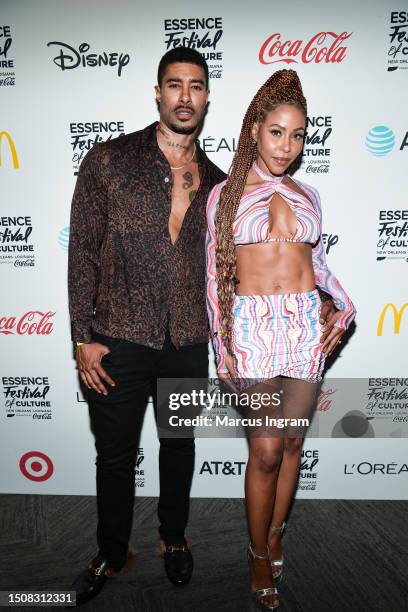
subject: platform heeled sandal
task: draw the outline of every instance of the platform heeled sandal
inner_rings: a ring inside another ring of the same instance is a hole
[[[271,559],[270,561],[272,569],[279,568],[275,571],[273,571],[273,577],[276,582],[280,582],[282,578],[283,574],[283,568],[284,558],[283,555],[281,559]],[[281,526],[277,527],[271,526],[269,532],[276,533],[280,532],[282,534],[286,526],[286,522],[283,521]]]
[[[273,604],[268,604],[261,600],[268,595],[278,595],[278,589],[275,587],[265,587],[252,592],[252,598],[253,600],[261,610],[276,610],[279,606],[279,601]],[[269,560],[269,550],[266,546],[266,555],[262,556],[255,553],[252,546],[249,542],[247,556],[249,565],[251,559],[256,560]]]

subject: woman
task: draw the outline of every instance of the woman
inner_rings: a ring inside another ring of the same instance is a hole
[[[207,302],[218,375],[229,384],[254,391],[267,390],[282,394],[279,408],[265,407],[260,413],[290,417],[307,417],[314,402],[326,356],[332,352],[355,316],[354,306],[340,284],[327,267],[321,236],[321,214],[319,196],[315,189],[288,176],[287,172],[301,155],[305,133],[307,109],[300,82],[294,70],[281,70],[272,75],[256,94],[245,115],[237,149],[227,181],[214,187],[208,199],[207,268]],[[245,480],[245,495],[250,542],[248,552],[252,591],[257,602],[263,609],[275,609],[279,604],[275,583],[281,577],[283,560],[281,538],[298,477],[302,440],[298,429],[286,429],[283,438],[275,429],[262,426],[249,429],[249,456]],[[331,320],[325,340],[321,343],[322,327],[319,322],[321,304],[316,285],[331,295],[338,310]]]

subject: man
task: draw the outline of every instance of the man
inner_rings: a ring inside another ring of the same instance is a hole
[[[81,379],[88,389],[88,401],[97,454],[98,554],[73,583],[78,606],[98,594],[109,577],[114,577],[133,560],[128,545],[131,530],[135,487],[135,461],[144,409],[151,394],[156,408],[156,382],[158,378],[206,378],[208,374],[208,325],[205,301],[205,265],[206,201],[211,188],[226,176],[210,161],[196,142],[208,101],[208,67],[201,55],[193,49],[178,47],[165,54],[159,64],[156,91],[160,120],[140,131],[94,146],[82,162],[72,203],[69,260],[69,292],[72,332]],[[160,495],[158,506],[160,542],[168,578],[176,585],[187,585],[192,573],[193,559],[185,535],[189,509],[189,495],[194,466],[194,440],[189,438],[162,438],[159,444]]]
[[[88,388],[88,401],[97,454],[98,555],[73,583],[79,605],[99,593],[106,581],[130,564],[132,553],[128,549],[133,514],[136,454],[143,415],[148,397],[152,395],[156,403],[156,378],[206,378],[208,374],[208,326],[205,302],[205,263],[206,201],[211,188],[226,176],[211,162],[196,143],[208,101],[208,66],[198,51],[178,47],[168,52],[160,61],[156,91],[160,120],[143,130],[94,146],[82,162],[72,203],[69,260],[69,295],[72,332],[81,379]],[[185,537],[189,508],[189,495],[194,466],[194,439],[165,438],[160,440],[160,496],[158,505],[159,531],[167,576],[176,585],[188,584],[193,568],[193,559]]]

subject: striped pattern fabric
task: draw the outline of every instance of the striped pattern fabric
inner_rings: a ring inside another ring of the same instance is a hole
[[[321,231],[319,214],[308,197],[302,196],[296,192],[288,185],[283,183],[284,176],[275,176],[266,174],[254,163],[253,169],[265,180],[264,184],[242,197],[233,227],[234,242],[236,246],[266,242],[279,241],[300,242],[314,244],[318,241]],[[269,229],[270,222],[269,215],[271,204],[271,198],[276,194],[282,196],[288,204],[296,217],[296,230],[293,236],[271,236]]]
[[[320,340],[322,329],[319,319],[321,301],[317,290],[302,293],[242,296],[235,296],[233,310],[233,326],[232,339],[234,363],[238,378],[262,380],[281,375],[316,382],[321,380],[324,363],[324,354],[321,350]]]
[[[284,177],[277,177],[263,173],[255,163],[253,168],[265,180],[259,187],[242,197],[233,227],[233,233],[236,246],[261,242],[269,242],[282,238],[286,241],[295,242],[305,242],[312,245],[312,260],[316,285],[331,296],[336,307],[342,311],[342,316],[336,321],[335,326],[346,329],[354,319],[356,313],[354,305],[338,280],[328,268],[323,243],[321,239],[322,223],[321,208],[319,194],[315,189],[300,181],[295,182],[306,195],[301,195],[282,182]],[[218,304],[215,253],[216,245],[215,220],[216,208],[225,180],[214,187],[209,196],[207,206],[207,221],[208,225],[206,243],[207,271],[207,307],[218,372],[226,372],[225,359],[225,350],[222,340],[222,328]],[[295,235],[289,237],[272,237],[269,233],[269,208],[274,193],[282,195],[290,206],[296,217],[297,223]]]

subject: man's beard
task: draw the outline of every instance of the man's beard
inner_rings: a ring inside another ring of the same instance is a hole
[[[169,126],[170,128],[173,132],[178,134],[189,135],[193,133],[197,130],[198,125],[189,126],[177,125],[173,123],[170,123]]]

